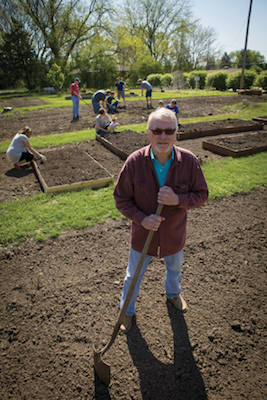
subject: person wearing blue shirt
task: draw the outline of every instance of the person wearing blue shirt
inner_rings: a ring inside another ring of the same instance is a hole
[[[146,96],[147,104],[147,108],[153,108],[152,105],[151,99],[152,95],[152,88],[151,84],[147,81],[142,81],[142,79],[138,79],[138,83],[141,84],[141,96],[143,96],[143,90],[146,90]]]
[[[106,93],[107,97],[106,99],[106,103],[107,111],[110,112],[120,112],[117,109],[118,105],[120,102],[119,100],[115,99],[114,95],[114,91],[107,90]]]
[[[120,98],[121,96],[124,102],[124,104],[123,108],[126,108],[125,93],[125,83],[121,80],[119,79],[121,78],[116,78],[115,86],[117,91],[117,96],[120,101]]]
[[[176,100],[174,99],[172,99],[170,103],[164,107],[172,111],[176,114],[177,122],[179,125],[179,109],[176,103]]]

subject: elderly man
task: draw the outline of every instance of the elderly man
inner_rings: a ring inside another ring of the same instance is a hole
[[[132,296],[120,329],[126,334],[132,326],[132,319],[136,309],[135,305],[141,282],[152,256],[158,256],[165,259],[166,266],[165,293],[168,301],[172,303],[175,308],[183,312],[187,311],[187,305],[181,294],[181,289],[180,285],[182,256],[186,237],[186,231],[187,209],[197,208],[203,205],[208,197],[208,188],[197,158],[193,153],[174,145],[178,128],[175,113],[165,108],[161,108],[150,114],[147,125],[147,133],[151,144],[136,151],[128,157],[119,175],[114,191],[114,197],[116,206],[121,213],[132,221],[131,230],[131,242],[129,260],[123,287],[120,306],[122,307],[145,243],[149,230],[155,231],[151,242]],[[158,202],[164,205],[161,216],[155,214]]]

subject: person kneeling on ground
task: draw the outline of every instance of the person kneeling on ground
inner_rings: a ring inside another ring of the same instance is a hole
[[[106,112],[104,108],[100,108],[99,110],[99,114],[97,116],[95,120],[95,129],[97,134],[102,135],[109,132],[108,129],[109,126],[112,121],[112,120],[108,114]]]
[[[115,99],[114,94],[115,94],[114,91],[109,91],[108,89],[107,94],[106,103],[107,111],[110,112],[120,112],[117,109],[118,105],[120,102],[119,100]]]
[[[136,151],[129,155],[118,177],[114,191],[114,198],[117,209],[127,218],[131,220],[131,242],[129,260],[124,281],[120,304],[122,308],[146,241],[149,231],[154,232],[151,242],[146,255],[136,284],[120,328],[122,332],[127,333],[132,325],[132,319],[136,309],[136,302],[141,282],[152,256],[158,256],[164,258],[166,265],[165,292],[167,300],[178,310],[184,313],[187,309],[187,305],[181,294],[180,282],[182,273],[181,266],[186,233],[187,210],[201,207],[208,200],[208,188],[198,160],[194,154],[187,150],[176,146],[175,143],[178,127],[176,116],[173,112],[163,107],[151,113],[148,119],[147,130],[150,145]],[[156,215],[157,204],[163,204],[161,216]]]
[[[32,134],[32,130],[27,126],[23,127],[14,137],[6,153],[8,158],[14,165],[16,169],[21,170],[21,165],[22,165],[33,160],[35,156],[36,159],[41,158],[42,160],[46,160],[46,157],[38,152],[30,146],[29,139]]]
[[[178,125],[179,127],[179,107],[178,109],[177,103],[175,99],[172,99],[170,103],[164,107],[174,112],[176,116]]]
[[[112,121],[109,126],[108,129],[110,131],[113,133],[115,132],[116,127],[120,125],[116,117],[114,115],[112,118]]]

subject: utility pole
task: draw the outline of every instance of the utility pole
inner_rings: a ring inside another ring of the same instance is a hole
[[[245,45],[243,56],[243,60],[242,73],[240,83],[240,89],[243,89],[244,83],[244,73],[246,61],[246,59],[247,43],[249,27],[250,17],[252,5],[252,0],[250,0],[250,5],[248,17],[247,26],[246,34]]]

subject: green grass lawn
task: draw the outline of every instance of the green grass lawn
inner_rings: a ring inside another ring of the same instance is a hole
[[[20,243],[32,237],[41,241],[58,236],[61,232],[73,229],[81,229],[97,223],[104,223],[106,218],[117,218],[122,217],[115,207],[113,196],[114,183],[107,187],[96,190],[87,189],[77,192],[70,192],[55,194],[40,194],[30,198],[14,202],[8,202],[0,204],[0,245],[5,246],[14,243]],[[202,167],[210,192],[209,200],[213,200],[238,193],[245,193],[262,186],[267,186],[267,152],[240,158],[230,158],[205,164]],[[61,145],[95,138],[95,130],[91,129],[39,137],[31,138],[32,147],[43,148],[53,145]],[[187,119],[181,122],[194,122],[230,118],[239,118],[250,119],[254,116],[267,115],[267,104],[262,103],[258,105],[240,103],[229,108],[229,114],[220,115],[203,118]],[[140,132],[145,132],[146,124],[122,126],[121,129],[133,129]],[[5,152],[10,142],[0,142],[0,152]],[[58,103],[59,107],[63,99],[55,99],[51,99],[52,104]]]
[[[33,197],[19,201],[0,204],[1,221],[0,228],[0,245],[5,246],[12,243],[20,243],[33,236],[40,241],[57,236],[62,232],[72,229],[81,229],[97,223],[103,223],[107,217],[116,218],[121,217],[115,206],[113,195],[114,183],[107,187],[96,190],[87,189],[77,192],[68,192],[56,194],[40,194]],[[261,186],[267,186],[267,152],[240,158],[230,158],[205,164],[202,167],[210,192],[209,200],[213,200],[238,193],[246,193]]]

